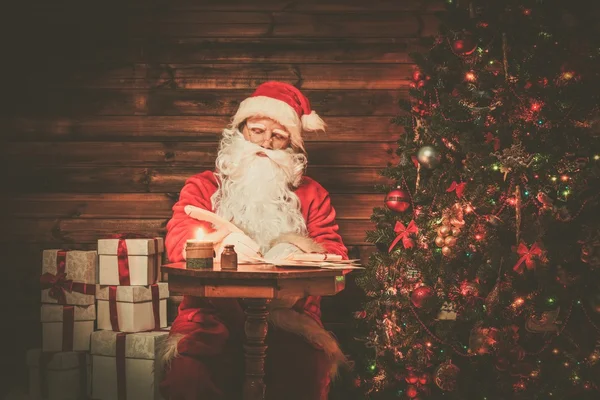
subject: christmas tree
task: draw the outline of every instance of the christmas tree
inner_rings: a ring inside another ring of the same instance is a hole
[[[440,33],[428,42],[424,52],[412,55],[416,66],[405,113],[394,120],[405,128],[397,149],[399,162],[382,170],[382,174],[396,184],[378,188],[386,194],[386,207],[375,208],[371,217],[377,228],[366,235],[377,249],[357,282],[366,294],[365,308],[357,311],[356,385],[367,399],[418,398],[473,399],[588,399],[600,397],[600,211],[600,110],[600,36],[587,18],[586,3],[549,0],[485,0],[465,6],[449,3],[441,18]]]

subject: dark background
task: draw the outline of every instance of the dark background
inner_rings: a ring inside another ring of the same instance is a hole
[[[389,120],[398,113],[397,100],[406,97],[412,66],[407,53],[418,49],[418,37],[434,34],[437,24],[433,11],[441,9],[440,4],[414,0],[255,0],[39,1],[23,0],[2,9],[2,102],[1,113],[2,228],[0,232],[2,328],[2,391],[26,383],[25,351],[40,345],[39,284],[42,248],[93,249],[98,238],[121,231],[163,235],[174,202],[186,178],[213,166],[218,137],[239,104],[260,83],[270,79],[288,82],[300,87],[329,126],[329,133],[306,135],[309,164],[308,174],[330,191],[343,237],[353,256],[367,259],[371,247],[364,242],[372,207],[382,205],[383,196],[374,192],[373,185],[383,180],[376,174],[388,161],[395,162],[395,141],[402,132]],[[323,302],[324,321],[343,343],[351,338],[349,331],[353,310],[359,304],[361,294],[350,281],[348,290]]]

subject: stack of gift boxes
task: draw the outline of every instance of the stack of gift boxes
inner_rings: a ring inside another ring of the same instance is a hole
[[[42,323],[42,348],[29,351],[27,356],[30,369],[30,399],[67,400],[75,399],[116,400],[161,399],[158,388],[163,372],[157,356],[160,345],[168,337],[167,314],[168,283],[159,282],[164,244],[162,238],[132,238],[119,237],[98,240],[98,251],[79,251],[45,250],[43,254],[41,319]]]

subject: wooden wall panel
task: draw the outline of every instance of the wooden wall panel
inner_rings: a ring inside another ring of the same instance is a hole
[[[4,136],[14,142],[45,141],[173,141],[189,141],[193,140],[212,141],[218,140],[224,127],[228,124],[231,116],[181,116],[177,117],[151,116],[146,117],[126,116],[83,116],[81,117],[37,117],[33,118],[21,117],[0,125]],[[304,136],[305,142],[322,141],[377,142],[387,142],[398,138],[402,132],[401,128],[391,122],[391,117],[330,117],[325,119],[328,126],[327,133],[315,133],[307,132]]]
[[[166,89],[140,90],[84,89],[76,88],[72,89],[58,88],[53,91],[47,92],[33,98],[26,110],[21,110],[28,117],[53,116],[65,116],[79,117],[88,115],[109,116],[182,116],[186,115],[203,116],[222,116],[227,118],[219,119],[215,131],[222,129],[229,117],[234,114],[242,100],[250,95],[253,90],[180,90]],[[305,94],[310,98],[312,105],[335,131],[336,117],[395,116],[400,112],[398,101],[407,99],[409,93],[405,90],[304,90]],[[29,118],[22,118],[21,124],[32,124],[36,121]]]
[[[139,36],[156,35],[163,37],[312,37],[341,37],[345,38],[352,37],[393,37],[402,38],[433,34],[437,28],[436,18],[430,14],[420,14],[400,12],[321,13],[297,12],[274,12],[268,13],[246,12],[219,12],[186,10],[182,11],[159,12],[153,15],[134,18],[133,25],[140,28],[134,29]]]
[[[160,88],[183,89],[252,89],[264,81],[277,80],[308,89],[407,89],[413,67],[409,64],[253,64],[158,64],[138,63],[138,64],[94,66],[88,64],[89,72],[73,79],[65,86],[78,87],[124,89],[156,89]],[[57,83],[57,87],[63,86]]]
[[[5,150],[6,154],[0,165],[27,166],[202,166],[215,165],[217,142],[49,142],[19,142],[17,143],[7,143]],[[364,155],[365,144],[358,142],[321,142],[306,142],[309,163],[313,166],[380,166],[382,159],[397,162],[395,154],[396,142],[382,142],[369,144],[369,152]]]
[[[196,63],[200,62],[287,63],[301,64],[310,63],[411,63],[409,53],[423,48],[417,38],[367,38],[361,37],[328,39],[330,38],[283,38],[261,37],[259,38],[180,38],[174,39],[166,38],[154,39],[150,48],[145,44],[148,39],[138,39],[138,46],[145,48],[144,57],[139,59],[154,63]]]
[[[22,167],[18,169],[5,171],[5,186],[8,193],[42,193],[46,192],[65,193],[176,193],[180,191],[188,177],[205,170],[199,166],[186,168],[176,167],[92,167]],[[307,175],[316,180],[332,193],[374,193],[374,184],[390,184],[391,182],[379,175],[380,167],[331,167],[323,168],[316,166],[308,166]]]

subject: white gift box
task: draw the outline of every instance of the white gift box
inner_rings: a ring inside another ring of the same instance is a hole
[[[133,239],[98,239],[99,268],[99,284],[104,285],[127,285],[119,276],[119,256],[124,257],[124,259],[129,271],[129,285],[150,285],[160,280],[160,273],[159,269],[162,262],[162,256],[164,252],[164,240],[160,237],[155,238]],[[123,241],[125,246],[121,250],[120,254],[119,241]],[[122,252],[126,247],[126,252]]]
[[[156,356],[158,347],[169,336],[167,331],[158,331],[128,334],[109,331],[97,331],[92,334],[91,341],[92,367],[92,398],[98,400],[114,400],[118,398],[119,388],[126,393],[126,398],[133,400],[141,399],[148,400],[153,399],[157,400],[162,399],[158,388],[164,374],[162,366]],[[121,354],[117,354],[117,340],[124,341],[124,350]]]
[[[91,364],[89,354],[77,352],[42,353],[41,349],[32,349],[27,352],[27,362],[29,369],[29,400],[80,400],[87,399],[91,390]]]
[[[61,268],[66,275],[65,279],[75,282],[94,285],[98,283],[98,255],[96,251],[90,251],[70,250],[65,252],[64,260],[59,255],[60,250],[55,249],[43,250],[42,275],[49,274],[55,277]],[[94,294],[86,294],[80,293],[76,290],[64,290],[65,304],[72,305],[89,305],[94,304],[95,298]],[[50,296],[50,289],[42,289],[41,298],[42,303],[58,303],[57,299]],[[63,266],[58,266],[61,261],[65,261]]]
[[[112,308],[116,310],[118,325],[118,331],[123,332],[139,332],[146,331],[158,328],[164,328],[167,326],[167,299],[169,296],[168,283],[156,283],[158,284],[147,286],[113,286],[115,293],[116,304]],[[115,330],[111,323],[110,286],[106,286],[98,285],[96,292],[96,297],[98,301],[98,329]],[[159,327],[155,327],[157,315],[160,322]],[[155,298],[153,299],[152,286],[154,286]]]
[[[70,306],[42,304],[41,309],[42,335],[42,351],[47,352],[76,351],[89,351],[90,335],[94,328],[94,324],[96,317],[96,310],[95,305],[83,306]]]

